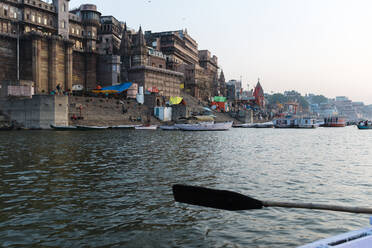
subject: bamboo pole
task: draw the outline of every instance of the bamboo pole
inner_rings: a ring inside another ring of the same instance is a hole
[[[284,202],[266,201],[262,201],[264,207],[273,207],[292,208],[311,209],[322,210],[326,210],[344,212],[355,213],[368,214],[372,214],[372,208],[362,207],[351,207],[347,206],[329,205],[324,204],[304,203],[296,203]]]

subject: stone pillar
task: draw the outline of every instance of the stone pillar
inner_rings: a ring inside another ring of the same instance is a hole
[[[34,38],[32,41],[32,79],[35,83],[36,87],[36,92],[34,93],[41,93],[43,89],[42,88],[40,84],[40,72],[41,74],[40,61],[41,58],[40,53],[41,47],[40,41],[38,38]]]
[[[72,90],[72,84],[73,78],[72,80],[73,68],[73,54],[72,43],[68,42],[65,45],[65,82],[64,89],[67,90]]]
[[[48,73],[49,71],[48,90],[49,92],[56,89],[57,81],[57,51],[58,41],[56,38],[52,37],[49,43],[49,62]]]

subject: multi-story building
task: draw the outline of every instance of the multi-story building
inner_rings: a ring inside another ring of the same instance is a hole
[[[100,42],[99,49],[99,53],[105,55],[119,55],[120,53],[120,48],[121,38],[123,30],[123,28],[125,24],[117,20],[115,17],[111,16],[101,16],[100,21],[101,26],[98,32],[99,44]]]
[[[179,71],[179,67],[185,64],[190,65],[199,64],[198,49],[198,45],[196,41],[189,35],[188,36],[187,30],[179,30],[177,31],[172,31],[153,33],[150,31],[145,31],[145,37],[146,41],[151,47],[155,48],[160,51],[167,56],[167,68],[172,70]]]
[[[237,80],[234,80],[234,79],[227,82],[228,90],[228,98],[231,99],[240,100],[242,91],[242,82]],[[234,92],[231,90],[234,89]],[[234,93],[234,95],[231,94]],[[232,87],[233,86],[235,87]]]
[[[167,57],[160,51],[153,47],[148,47],[141,27],[137,33],[129,31],[125,25],[123,32],[120,50],[122,66],[121,67],[121,73],[122,81],[132,81],[143,87],[146,90],[151,91],[155,89],[161,93],[161,95],[168,97],[173,96],[180,96],[180,86],[183,80],[184,74],[176,71],[170,70],[166,68]]]
[[[153,33],[150,31],[145,31],[145,39],[150,46],[162,52],[166,57],[166,63],[167,69],[178,71],[183,73],[185,76],[184,80],[185,88],[191,95],[200,99],[207,100],[211,98],[214,93],[214,89],[217,85],[218,60],[216,56],[211,56],[211,53],[207,50],[203,50],[199,51],[197,42],[187,33],[187,30],[178,30],[176,31],[172,31]]]
[[[212,56],[209,50],[200,50],[199,53],[199,64],[203,69],[204,67],[204,74],[206,74],[207,78],[207,88],[202,97],[206,100],[218,95],[218,68],[219,70],[218,64],[218,60],[217,56],[214,55]],[[195,86],[198,87],[198,85]]]
[[[116,84],[128,80],[137,82],[146,88],[157,87],[165,96],[177,96],[180,92],[180,87],[183,82],[199,98],[209,98],[217,78],[217,57],[213,56],[207,51],[198,51],[198,43],[184,30],[156,33],[146,32],[145,36],[141,29],[137,32],[128,29],[126,25],[112,16],[102,16],[95,5],[89,4],[82,5],[78,8],[69,11],[69,0],[52,0],[52,4],[40,0],[0,0],[0,82],[5,81],[17,83],[24,80],[31,82],[34,86],[36,94],[49,93],[59,86],[63,90],[71,90],[74,85],[81,85],[87,90],[94,89],[99,85],[104,86]]]
[[[69,0],[53,0],[51,4],[40,0],[0,0],[0,63],[5,66],[0,67],[0,81],[28,81],[33,82],[36,94],[52,92],[58,84],[64,90],[72,89],[72,85],[80,84],[87,90],[95,88],[99,84],[104,86],[120,83],[120,58],[119,53],[123,24],[111,16],[102,16],[95,5],[85,4],[76,9],[69,11]]]

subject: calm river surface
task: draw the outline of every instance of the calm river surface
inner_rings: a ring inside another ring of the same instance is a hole
[[[25,131],[15,132],[0,132],[0,247],[294,247],[343,232],[368,226],[369,216],[365,215],[321,211],[272,208],[250,211],[231,212],[175,203],[172,196],[171,185],[178,183],[204,186],[235,191],[263,200],[287,201],[369,206],[372,202],[372,131],[359,131],[355,126],[343,128],[320,128],[313,130],[287,129],[235,129],[225,132],[181,132],[112,130],[92,132]]]

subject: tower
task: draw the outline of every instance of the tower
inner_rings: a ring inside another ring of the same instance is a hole
[[[57,26],[58,34],[59,36],[60,34],[63,38],[68,39],[69,39],[69,1],[71,0],[53,0],[53,4],[56,9],[57,13],[57,22],[58,28]]]
[[[142,30],[141,25],[137,34],[134,38],[132,54],[132,62],[131,66],[135,66],[146,65],[147,63],[147,51],[146,42]]]
[[[131,66],[131,60],[132,60],[131,56],[132,56],[131,52],[132,42],[128,32],[126,22],[124,25],[120,47],[121,67],[121,81],[128,81],[128,70]]]

